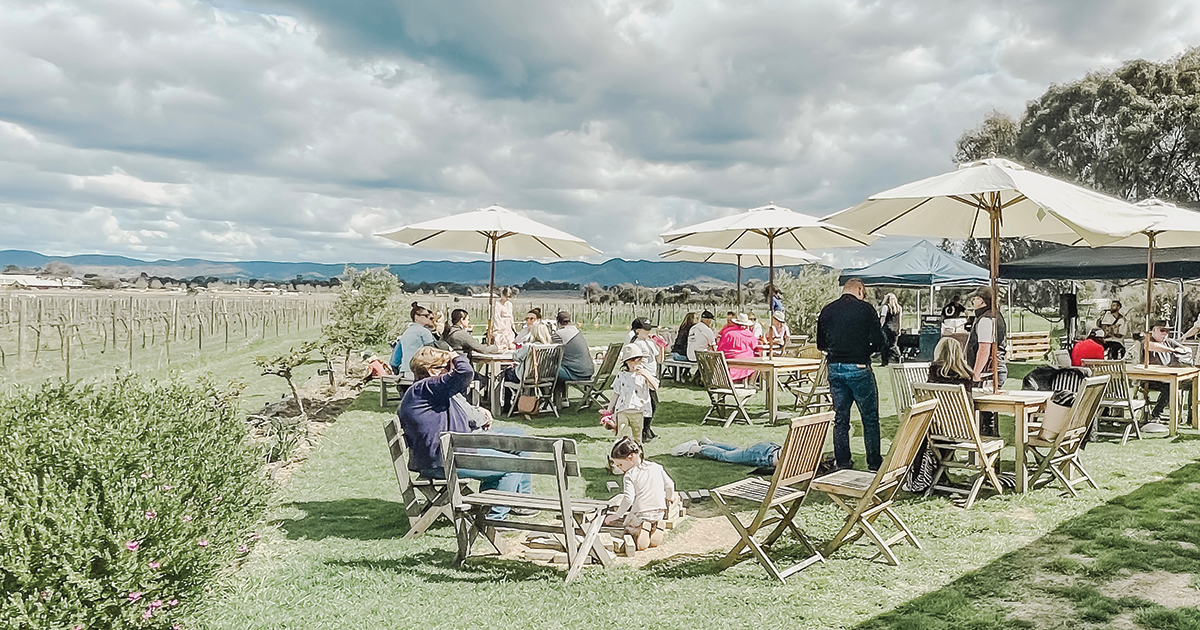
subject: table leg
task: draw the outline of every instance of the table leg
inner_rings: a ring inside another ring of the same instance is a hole
[[[1200,429],[1200,421],[1197,420],[1197,412],[1200,407],[1200,403],[1198,403],[1197,395],[1200,394],[1200,375],[1192,377],[1192,387],[1190,395],[1190,414],[1189,421],[1192,429]]]
[[[1182,401],[1179,395],[1179,380],[1176,376],[1170,379],[1169,402],[1169,436],[1175,436],[1178,431],[1179,418],[1182,406]]]
[[[768,411],[768,425],[775,425],[777,418],[777,396],[776,398],[777,380],[775,370],[766,370],[765,375],[768,381],[766,385],[766,403]]]
[[[487,381],[489,390],[488,394],[490,411],[494,417],[499,417],[501,412],[500,405],[500,401],[502,394],[496,374],[499,372],[495,363],[489,363],[487,371]]]
[[[1027,438],[1027,408],[1023,405],[1019,405],[1014,408],[1015,433],[1014,437],[1015,451],[1015,460],[1016,492],[1023,493],[1027,492],[1028,472],[1025,465],[1025,446]]]

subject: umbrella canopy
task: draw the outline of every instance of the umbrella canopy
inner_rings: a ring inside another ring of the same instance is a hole
[[[781,264],[804,264],[820,262],[821,258],[800,250],[782,249],[773,250],[767,249],[723,249],[684,245],[659,254],[662,258],[687,261],[733,264],[737,265],[737,289],[739,311],[742,304],[742,293],[741,270],[743,265],[760,267],[773,265],[772,260]]]
[[[491,267],[489,297],[489,328],[494,307],[495,263],[497,255],[543,258],[566,258],[592,255],[600,252],[579,238],[528,218],[497,205],[493,205],[475,211],[444,217],[376,233],[378,236],[417,247],[491,254]]]
[[[873,195],[858,205],[827,217],[828,222],[873,234],[955,238],[960,239],[990,237],[990,277],[993,297],[998,295],[999,238],[1004,237],[1024,237],[1035,238],[1072,233],[1093,246],[1109,244],[1152,226],[1159,217],[1124,201],[1027,170],[1015,162],[994,158],[963,164],[955,171],[915,182]],[[992,344],[991,366],[994,374],[998,366],[996,345]],[[998,392],[999,383],[993,378],[993,389]]]
[[[853,277],[861,279],[866,283],[899,286],[927,287],[940,284],[985,284],[990,280],[987,270],[945,252],[926,240],[922,240],[911,248],[862,268],[843,270],[839,282]]]
[[[771,204],[741,213],[666,232],[661,235],[665,244],[679,246],[688,245],[730,250],[743,249],[768,249],[769,285],[773,287],[774,262],[769,259],[776,248],[802,250],[870,245],[877,237],[859,233],[854,230],[828,224],[814,217]]]

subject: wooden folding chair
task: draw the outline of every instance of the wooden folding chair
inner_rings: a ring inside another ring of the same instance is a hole
[[[421,536],[440,518],[444,518],[452,524],[453,520],[449,498],[444,480],[415,477],[408,467],[408,450],[398,417],[392,416],[384,425],[384,430],[403,500],[405,516],[410,528],[403,538],[409,539]],[[467,490],[463,480],[464,492]]]
[[[701,381],[710,399],[710,406],[702,420],[702,424],[713,422],[722,423],[726,428],[736,421],[751,424],[751,419],[744,405],[745,401],[756,393],[756,389],[736,386],[730,377],[725,357],[721,352],[697,351],[696,355]]]
[[[468,556],[477,537],[484,536],[499,554],[495,531],[497,527],[555,534],[563,538],[569,567],[564,580],[568,582],[577,576],[589,555],[602,565],[608,565],[613,558],[597,538],[610,505],[605,501],[571,497],[568,485],[569,478],[581,479],[576,441],[565,438],[544,438],[490,433],[447,433],[441,435],[442,459],[450,495],[450,502],[456,529],[458,548],[455,564],[460,566]],[[471,494],[460,492],[458,483],[460,470],[515,472],[552,477],[557,488],[553,494],[526,494],[489,490]],[[488,517],[491,507],[504,506],[552,513],[558,517],[557,523],[531,522],[514,519],[498,520]],[[488,454],[486,449],[502,452],[506,455]]]
[[[908,362],[890,365],[893,388],[893,395],[897,409],[897,418],[903,417],[909,410],[915,402],[912,386],[919,383],[927,383],[930,364],[929,362]]]
[[[795,398],[793,409],[801,414],[813,414],[832,407],[832,398],[828,380],[828,363],[823,357],[818,371],[808,380],[785,383],[785,387]]]
[[[520,396],[532,396],[536,398],[538,411],[547,407],[558,417],[558,411],[554,401],[554,388],[563,354],[563,346],[559,344],[533,344],[529,355],[524,362],[525,369],[519,383],[503,382],[502,387],[515,390],[513,401],[508,413],[509,418],[516,412],[517,406],[516,402]]]
[[[1076,486],[1086,482],[1094,489],[1098,487],[1079,461],[1078,453],[1087,435],[1091,423],[1099,412],[1104,392],[1111,380],[1111,375],[1086,377],[1078,390],[1063,430],[1052,440],[1043,439],[1039,433],[1030,435],[1026,440],[1027,466],[1037,466],[1029,477],[1029,488],[1034,488],[1038,483],[1047,485],[1057,479],[1072,497],[1077,496]],[[1047,472],[1051,473],[1043,483],[1042,478]]]
[[[792,419],[785,443],[781,446],[774,474],[769,481],[756,477],[751,477],[710,490],[710,495],[740,536],[739,540],[720,562],[720,568],[727,568],[738,561],[744,550],[748,549],[771,576],[781,581],[816,562],[823,562],[824,558],[801,529],[795,525],[794,520],[812,481],[833,416],[831,412]],[[785,531],[790,529],[810,555],[791,567],[779,569],[764,550],[780,537]],[[748,525],[738,519],[727,502],[734,498],[758,503],[758,509]],[[762,527],[776,525],[761,544],[754,537]]]
[[[1084,359],[1083,366],[1089,368],[1094,376],[1108,374],[1111,378],[1100,403],[1101,411],[1115,411],[1120,415],[1098,415],[1097,420],[1100,425],[1097,435],[1121,437],[1121,444],[1125,446],[1132,433],[1138,440],[1142,438],[1136,415],[1145,408],[1146,400],[1135,397],[1127,375],[1124,361],[1114,360],[1094,360]],[[1106,425],[1115,425],[1116,433],[1112,430],[1105,431]]]
[[[1000,437],[985,437],[981,435],[976,413],[963,385],[925,383],[913,385],[916,401],[936,399],[940,402],[935,411],[929,438],[929,446],[938,464],[930,486],[924,494],[928,497],[935,489],[958,494],[966,493],[964,509],[969,509],[976,499],[985,481],[989,482],[998,493],[1003,493],[1003,487],[997,474],[996,465],[1005,442]],[[953,485],[938,485],[939,481],[951,470],[970,470],[974,473],[969,491]],[[959,453],[967,454],[965,460],[957,457]]]
[[[623,344],[618,342],[610,344],[602,362],[590,380],[565,381],[566,386],[578,389],[582,395],[576,408],[577,412],[590,407],[594,403],[606,404],[610,401],[604,392],[610,387],[613,380],[619,354]]]
[[[923,548],[916,537],[892,507],[895,498],[932,421],[937,400],[926,400],[914,404],[906,413],[898,428],[887,455],[878,471],[874,473],[846,469],[825,475],[812,482],[811,489],[825,493],[848,513],[845,523],[834,538],[824,548],[824,553],[829,556],[844,544],[852,542],[865,535],[876,545],[889,564],[897,565],[899,561],[890,547],[907,540],[919,549]],[[876,521],[881,516],[887,516],[897,529],[897,533],[885,539],[877,527]]]

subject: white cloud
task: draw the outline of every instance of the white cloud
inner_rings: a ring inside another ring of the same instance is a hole
[[[12,228],[0,232],[0,245],[58,253],[101,252],[173,257],[389,262],[431,257],[430,253],[398,248],[372,235],[383,228],[499,202],[586,238],[610,256],[655,257],[658,231],[773,201],[818,216],[844,208],[879,190],[949,169],[954,139],[995,107],[1014,114],[1049,86],[1137,56],[1162,60],[1200,41],[1200,11],[1186,0],[1075,2],[944,3],[932,0],[784,2],[617,0],[577,3],[331,3],[314,0],[246,0],[233,4],[131,0],[114,3],[0,1],[0,217]]]

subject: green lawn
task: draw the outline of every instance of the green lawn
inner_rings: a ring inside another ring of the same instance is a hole
[[[1011,563],[1024,557],[1018,568],[1051,565],[1062,614],[1044,622],[1030,618],[1035,627],[1095,626],[1106,613],[1148,628],[1192,628],[1196,625],[1154,625],[1156,619],[1189,619],[1189,612],[1143,607],[1131,600],[1110,604],[1090,594],[1104,575],[1120,576],[1120,569],[1096,575],[1092,567],[1135,560],[1106,550],[1129,510],[1139,511],[1146,495],[1185,519],[1162,535],[1163,541],[1185,540],[1180,528],[1194,524],[1197,441],[1146,440],[1123,447],[1108,442],[1090,445],[1085,460],[1101,487],[1070,500],[1053,488],[1022,495],[989,496],[965,512],[943,497],[904,499],[899,508],[926,548],[899,547],[900,568],[869,560],[871,549],[858,544],[778,585],[748,560],[722,573],[716,567],[717,553],[671,558],[642,567],[587,568],[578,581],[565,586],[558,571],[518,561],[474,558],[459,570],[451,567],[455,546],[451,529],[441,526],[417,541],[402,540],[401,505],[380,425],[392,411],[378,408],[377,393],[369,389],[331,428],[289,485],[281,491],[262,538],[240,570],[231,573],[188,627],[213,629],[286,628],[584,628],[607,624],[636,628],[730,627],[775,628],[782,618],[799,627],[932,627],[931,616],[947,627],[1004,627],[1008,606],[1042,588],[1038,580],[1024,581]],[[703,435],[739,444],[782,439],[783,427],[698,427],[704,396],[699,390],[667,387],[654,426],[662,438],[648,445],[648,456],[666,466],[681,489],[711,488],[746,474],[746,468],[668,455],[671,445]],[[593,411],[516,423],[535,435],[564,435],[579,440],[585,479],[574,489],[580,496],[607,497],[606,482],[619,480],[602,469],[610,441]],[[816,500],[800,511],[803,524],[818,540],[833,535],[841,515],[828,501]],[[888,375],[879,369],[882,414],[893,412]],[[1161,516],[1131,527],[1144,538],[1158,535]],[[711,502],[698,503],[690,512],[699,519],[715,515]],[[671,534],[667,544],[689,535],[686,525]],[[1195,539],[1191,548],[1164,541],[1186,555],[1195,553]],[[895,417],[886,417],[883,435],[894,432]],[[1194,572],[1193,564],[1175,563],[1171,569]],[[862,465],[861,440],[855,440],[856,460]],[[588,334],[592,345],[601,345],[603,335]],[[1014,379],[1028,370],[1013,365]],[[1147,551],[1136,558],[1159,558]]]

